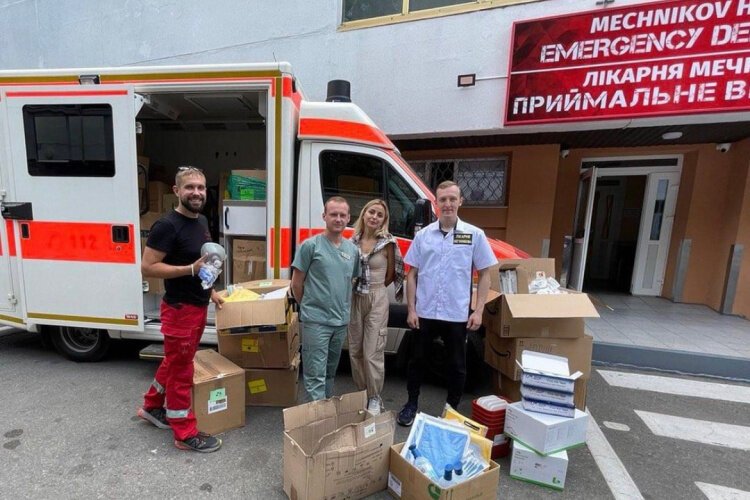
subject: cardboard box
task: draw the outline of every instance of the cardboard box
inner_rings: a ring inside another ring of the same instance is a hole
[[[523,352],[521,365],[523,372],[521,380],[522,384],[544,389],[573,393],[575,380],[582,376],[581,372],[570,373],[568,362],[567,358],[562,357],[549,354],[536,352],[527,350]]]
[[[500,372],[494,371],[492,375],[492,389],[494,393],[505,397],[515,402],[522,400],[521,385],[521,381],[515,381],[507,377]],[[585,412],[586,404],[588,377],[582,377],[575,381],[574,400],[575,408]]]
[[[233,283],[238,283],[262,280],[266,278],[266,258],[261,256],[232,256],[232,279]]]
[[[160,213],[148,212],[140,217],[141,253],[145,249],[148,235],[153,224],[164,215]],[[164,280],[160,278],[142,278],[143,292],[146,293],[150,293],[163,294],[165,291]]]
[[[161,209],[162,213],[168,213],[176,209],[179,203],[178,197],[172,193],[162,195],[162,205]]]
[[[516,363],[521,361],[522,353],[527,350],[567,357],[571,370],[583,372],[583,377],[590,377],[593,342],[593,337],[586,335],[580,338],[570,339],[546,338],[502,338],[496,335],[487,334],[485,338],[485,345],[484,358],[486,363],[512,380],[520,380],[522,371]]]
[[[432,482],[423,474],[404,458],[400,454],[403,442],[390,447],[390,468],[388,476],[388,491],[393,497],[408,500],[469,500],[492,500],[496,499],[499,480],[499,466],[491,460],[489,469],[469,480],[444,489]]]
[[[289,302],[286,296],[280,298],[262,299],[250,301],[224,303],[222,309],[216,311],[216,330],[226,330],[248,326],[265,325],[277,325],[284,324],[287,320],[287,314],[289,307]],[[239,284],[245,288],[261,294],[289,288],[290,280],[261,280]],[[226,289],[218,294],[223,297],[227,295]]]
[[[194,369],[192,397],[192,406],[197,422],[197,426],[200,431],[212,434],[218,434],[228,430],[245,426],[245,394],[244,383],[245,377],[244,370],[225,358],[215,351],[210,349],[197,351],[194,360]]]
[[[266,239],[257,239],[234,237],[232,240],[232,258],[241,257],[266,257]]]
[[[499,263],[491,268],[490,280],[491,280],[490,288],[495,291],[502,292],[500,284],[500,271],[511,270],[515,270],[517,282],[517,294],[529,294],[529,284],[536,276],[537,272],[543,272],[546,277],[555,277],[555,263],[554,259],[546,258],[530,258],[528,259],[502,259],[497,262]]]
[[[271,369],[253,368],[245,370],[245,406],[272,406],[289,407],[297,404],[300,355],[296,354],[289,367],[285,369]]]
[[[502,338],[532,337],[577,338],[584,336],[585,323],[583,318],[600,316],[586,294],[574,293],[552,295],[528,294],[502,295],[500,299],[487,304],[483,314],[483,323],[488,335],[496,335]]]
[[[567,451],[562,451],[545,456],[539,455],[519,442],[514,441],[510,469],[510,477],[516,479],[562,491],[564,487],[568,464]]]
[[[236,333],[225,330],[220,330],[217,335],[219,352],[225,357],[243,368],[286,368],[290,367],[299,349],[300,341],[299,327],[297,314],[290,311],[285,323],[266,327],[247,327]]]
[[[585,444],[588,422],[588,414],[577,409],[573,418],[562,417],[529,411],[523,408],[523,404],[518,402],[507,406],[506,413],[504,432],[515,441],[519,441],[525,446],[537,453],[545,456]]]
[[[366,410],[367,399],[366,390],[320,401],[316,401],[283,410],[284,426],[283,470],[284,482],[284,492],[292,499],[342,498],[353,499],[362,498],[385,489],[387,484],[390,448],[393,444],[395,421],[392,412],[385,412],[377,416],[371,416]]]
[[[166,183],[158,181],[149,181],[148,185],[149,195],[149,212],[154,212],[159,213],[163,212],[163,195],[172,193],[172,187]]]

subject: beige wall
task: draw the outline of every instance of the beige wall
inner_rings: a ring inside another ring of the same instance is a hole
[[[750,318],[750,139],[733,145],[728,153],[717,152],[713,144],[678,146],[573,150],[566,159],[559,159],[559,145],[548,145],[403,153],[407,159],[464,158],[506,155],[510,157],[508,192],[508,207],[461,208],[461,218],[483,228],[489,236],[501,239],[536,256],[540,255],[544,238],[550,238],[550,256],[556,259],[559,276],[564,235],[571,235],[577,195],[580,165],[583,158],[679,154],[683,156],[683,166],[662,296],[672,298],[676,261],[680,243],[685,239],[692,240],[691,253],[682,293],[683,302],[705,304],[716,310],[720,310],[731,244],[744,244],[744,256],[733,312]]]

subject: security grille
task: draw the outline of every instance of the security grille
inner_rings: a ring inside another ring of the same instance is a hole
[[[479,206],[506,206],[507,202],[506,193],[508,162],[507,156],[498,158],[433,160],[425,161],[415,161],[409,162],[413,169],[433,191],[442,181],[451,180],[457,183],[461,189],[466,205]]]

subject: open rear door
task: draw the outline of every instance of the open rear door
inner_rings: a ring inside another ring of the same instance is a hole
[[[3,203],[2,215],[13,229],[15,250],[24,320],[29,324],[69,326],[104,329],[143,330],[143,302],[140,268],[139,212],[135,142],[135,99],[132,88],[120,85],[82,85],[78,86],[8,87],[0,90],[0,120],[5,142],[9,149],[8,161],[9,189]]]
[[[578,198],[574,223],[573,250],[568,287],[575,290],[581,291],[583,286],[587,255],[591,229],[591,222],[597,177],[597,167],[592,167],[581,174],[579,183]]]

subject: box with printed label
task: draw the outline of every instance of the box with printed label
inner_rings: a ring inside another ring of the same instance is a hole
[[[522,384],[520,380],[516,381],[509,378],[497,371],[493,371],[491,378],[492,389],[494,393],[505,397],[514,402],[521,401],[523,396],[521,392]],[[588,378],[581,377],[575,381],[575,387],[573,396],[574,406],[583,412],[586,407],[586,402]]]
[[[589,420],[587,414],[579,410],[575,410],[575,416],[571,418],[557,416],[534,412],[524,409],[521,401],[508,406],[506,412],[504,433],[513,439],[520,442],[537,453],[547,455],[584,444],[586,439],[586,433]]]
[[[497,496],[497,492],[499,480],[499,466],[494,462],[490,460],[490,468],[470,479],[447,488],[443,488],[433,482],[400,454],[404,443],[399,443],[390,448],[390,468],[388,476],[388,492],[395,498],[407,500],[494,500]]]
[[[245,398],[244,383],[245,377],[244,370],[225,358],[215,351],[209,349],[197,351],[194,360],[194,369],[192,397],[192,406],[197,422],[197,426],[200,431],[212,434],[218,434],[228,430],[245,426]]]
[[[299,349],[300,341],[298,318],[297,314],[289,310],[286,322],[278,325],[244,327],[228,330],[220,330],[217,334],[219,352],[224,356],[243,368],[288,368]]]
[[[255,300],[235,302],[227,302],[223,304],[222,308],[216,311],[216,329],[225,330],[250,326],[267,325],[277,325],[284,324],[287,320],[287,316],[290,304],[288,298],[290,280],[260,280],[238,284],[244,288],[260,294],[261,298]],[[227,297],[227,290],[219,292],[220,297]]]
[[[283,410],[284,426],[283,473],[285,494],[292,499],[339,498],[356,499],[365,497],[386,489],[388,477],[389,451],[393,443],[395,421],[392,412],[385,412],[374,417],[366,411],[367,399],[366,390],[300,405]]]
[[[568,464],[567,451],[562,451],[545,456],[539,455],[518,441],[514,441],[510,469],[510,477],[516,479],[562,491],[564,487]]]
[[[484,356],[485,362],[512,380],[521,380],[522,370],[516,363],[521,361],[522,353],[527,350],[567,357],[571,370],[583,372],[583,377],[589,377],[591,370],[591,364],[593,345],[593,338],[588,335],[573,339],[547,338],[502,338],[497,335],[489,335],[485,336],[485,347]]]
[[[272,369],[254,368],[245,370],[245,402],[246,406],[273,406],[288,407],[296,405],[297,401],[300,357],[298,353],[286,369]]]

